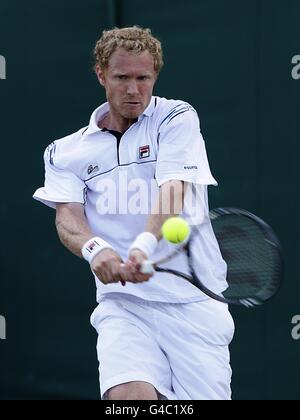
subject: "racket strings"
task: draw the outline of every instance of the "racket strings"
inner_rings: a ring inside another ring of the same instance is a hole
[[[227,264],[227,268],[228,272],[227,277],[228,288],[224,293],[225,298],[234,298],[241,299],[245,297],[261,298],[265,299],[268,294],[273,294],[279,280],[281,269],[278,259],[278,250],[270,241],[266,240],[264,233],[258,224],[249,218],[245,217],[240,217],[234,214],[216,218],[213,222],[213,228],[220,247],[222,255]]]

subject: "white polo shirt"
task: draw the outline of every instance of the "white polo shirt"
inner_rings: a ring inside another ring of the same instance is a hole
[[[189,218],[194,222],[196,216],[200,221],[199,234],[197,241],[198,274],[213,291],[220,292],[226,288],[226,265],[223,260],[208,217],[207,185],[216,185],[216,181],[211,174],[197,114],[191,105],[185,102],[157,97],[152,97],[148,107],[133,125],[124,133],[119,141],[114,134],[98,127],[98,123],[110,110],[107,102],[93,112],[88,126],[66,137],[55,141],[49,145],[44,154],[45,168],[45,185],[34,193],[34,198],[53,208],[59,203],[75,202],[84,204],[86,217],[95,236],[99,236],[112,245],[125,262],[128,256],[128,249],[138,234],[144,231],[147,219],[157,196],[160,186],[167,181],[176,179],[188,182],[194,186],[187,195],[183,216]],[[132,294],[148,300],[172,302],[186,302],[200,300],[206,298],[196,287],[181,279],[169,274],[157,273],[147,282],[140,284],[127,283],[125,287],[118,283],[103,285],[96,277],[97,301],[105,294],[115,292]],[[189,272],[186,256],[181,254],[169,263],[171,267],[180,271]],[[151,258],[155,260],[169,252],[172,245],[161,239],[155,253]]]

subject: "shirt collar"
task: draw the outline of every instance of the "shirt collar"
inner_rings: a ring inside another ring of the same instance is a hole
[[[144,115],[145,116],[149,117],[153,115],[156,106],[157,100],[157,98],[156,97],[152,97],[148,106],[147,107],[144,111],[139,118]]]
[[[88,128],[85,132],[85,134],[93,134],[97,132],[102,132],[101,128],[98,127],[98,123],[109,111],[109,106],[107,102],[95,109],[91,116]]]
[[[98,127],[98,123],[109,111],[109,105],[107,101],[106,103],[95,109],[91,116],[88,128],[87,129],[84,134],[88,134],[87,135],[102,131],[102,129]],[[156,105],[157,99],[156,97],[152,97],[149,104],[142,114],[139,116],[138,120],[139,120],[145,116],[149,117],[153,115]]]

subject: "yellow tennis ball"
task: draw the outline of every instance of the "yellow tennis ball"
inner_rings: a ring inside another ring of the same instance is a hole
[[[172,243],[177,244],[185,240],[189,234],[190,232],[190,228],[188,224],[183,218],[179,217],[172,217],[168,219],[167,219],[162,226],[162,234],[164,238],[168,241]]]

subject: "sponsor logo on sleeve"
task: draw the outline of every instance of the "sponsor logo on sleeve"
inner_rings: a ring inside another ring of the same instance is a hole
[[[185,168],[183,169],[188,170],[198,170],[198,166],[196,165],[187,165],[183,167]]]
[[[99,171],[99,166],[96,164],[93,164],[89,165],[89,166],[87,170],[88,175],[92,175],[91,174]]]

